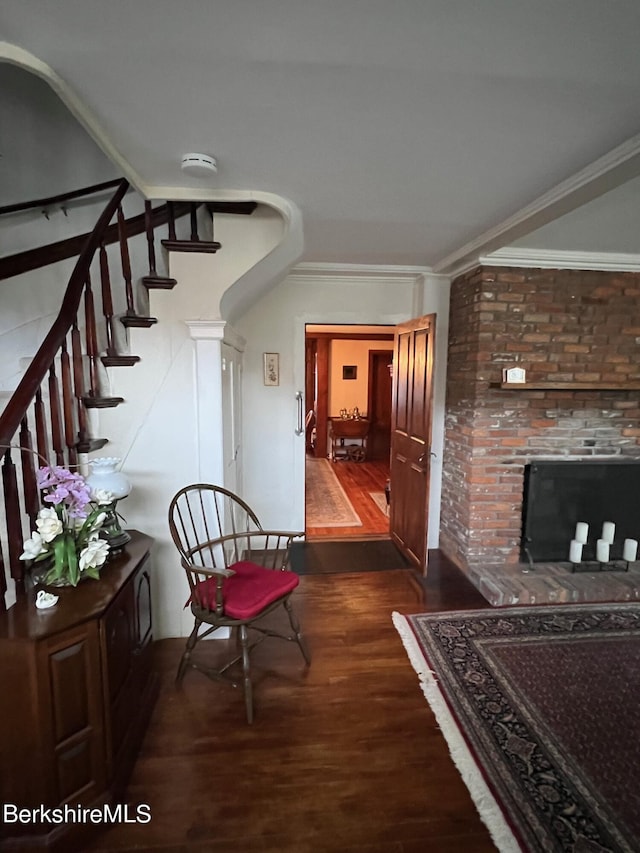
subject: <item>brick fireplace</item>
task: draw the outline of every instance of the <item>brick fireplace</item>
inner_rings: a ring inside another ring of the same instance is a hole
[[[640,389],[640,358],[640,274],[592,271],[503,268],[481,266],[453,281],[451,298],[440,548],[467,572],[481,566],[516,565],[520,560],[524,465],[539,459],[568,459],[640,458]],[[527,383],[555,383],[563,388],[532,390],[499,387],[504,367],[524,367]]]

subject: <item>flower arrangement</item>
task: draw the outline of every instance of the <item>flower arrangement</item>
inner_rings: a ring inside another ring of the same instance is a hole
[[[97,490],[92,493],[84,477],[59,466],[44,466],[37,473],[37,483],[43,494],[43,503],[50,504],[39,511],[36,521],[36,529],[24,543],[20,559],[37,563],[49,559],[53,565],[42,578],[43,583],[48,584],[76,586],[83,577],[99,579],[99,570],[106,561],[110,545],[98,536],[106,517],[105,507],[113,502],[113,495],[103,490]]]

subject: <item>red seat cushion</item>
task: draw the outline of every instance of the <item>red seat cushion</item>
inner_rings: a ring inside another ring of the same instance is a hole
[[[293,590],[299,583],[299,576],[291,571],[270,570],[248,561],[241,561],[228,567],[236,574],[223,580],[222,588],[224,613],[231,618],[244,620],[254,618],[270,604]],[[215,611],[216,601],[216,578],[212,577],[198,583],[196,587],[196,596],[201,606]]]

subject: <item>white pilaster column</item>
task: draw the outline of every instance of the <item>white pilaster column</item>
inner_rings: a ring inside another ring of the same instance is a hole
[[[191,337],[195,342],[195,367],[196,422],[194,425],[198,457],[198,473],[201,482],[224,485],[224,434],[222,368],[223,358],[222,345],[227,342],[241,350],[243,342],[224,320],[191,320],[185,321]]]

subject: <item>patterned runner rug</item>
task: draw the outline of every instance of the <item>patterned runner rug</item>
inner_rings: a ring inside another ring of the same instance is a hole
[[[428,701],[447,740],[451,754],[499,851],[602,853],[639,851],[640,829],[640,604],[578,605],[405,615],[394,613],[393,618]]]
[[[325,459],[317,459],[307,458],[305,474],[306,478],[306,494],[305,501],[306,527],[338,527],[361,526],[362,522],[353,507],[332,468],[332,463]]]

